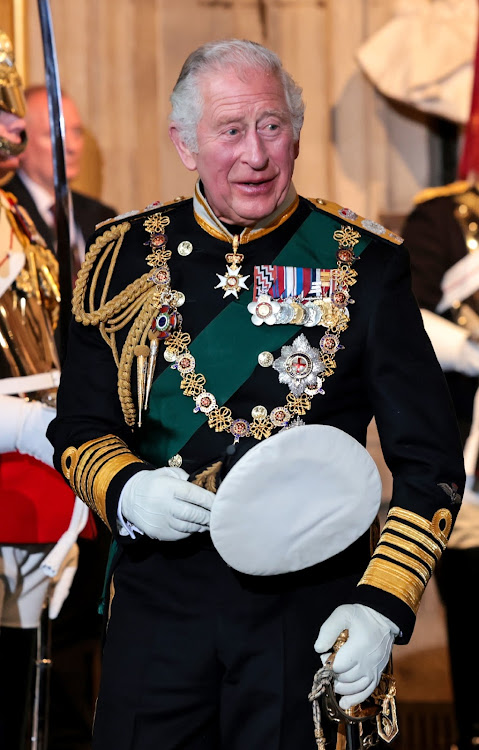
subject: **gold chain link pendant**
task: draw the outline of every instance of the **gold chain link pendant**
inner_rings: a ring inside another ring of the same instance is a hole
[[[167,349],[177,356],[181,353],[186,350],[191,342],[191,338],[189,334],[181,331],[175,331],[167,338],[165,345]]]
[[[183,378],[180,384],[180,387],[184,392],[186,396],[196,397],[204,391],[204,386],[206,382],[206,378],[201,374],[191,373],[187,373]]]
[[[226,407],[222,407],[214,410],[208,415],[208,422],[209,426],[217,432],[221,432],[229,429],[233,421],[232,416],[231,410]]]
[[[288,394],[286,399],[288,408],[292,413],[301,416],[305,415],[311,407],[311,401],[309,397],[304,394],[297,397],[291,393]]]
[[[250,432],[253,437],[257,440],[261,440],[270,436],[274,428],[274,426],[270,419],[257,419],[255,418],[251,424],[250,422]]]

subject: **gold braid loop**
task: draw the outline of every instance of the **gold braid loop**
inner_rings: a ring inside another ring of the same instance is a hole
[[[156,292],[156,286],[151,290],[151,294],[147,297],[139,314],[130,329],[122,351],[118,371],[118,391],[121,405],[125,421],[130,427],[134,426],[136,418],[136,408],[132,398],[131,389],[131,372],[135,349],[144,335],[151,326],[151,322],[157,310],[158,304]]]
[[[106,321],[114,315],[125,309],[141,295],[154,285],[148,279],[150,274],[146,273],[130,284],[122,291],[97,310],[90,312],[85,312],[85,303],[86,289],[92,268],[100,252],[110,243],[122,242],[124,236],[131,226],[130,222],[123,222],[122,224],[116,225],[105,231],[88,250],[83,264],[79,272],[72,300],[72,311],[76,320],[86,326],[91,325],[97,326],[101,323]],[[90,295],[95,291],[91,290]]]

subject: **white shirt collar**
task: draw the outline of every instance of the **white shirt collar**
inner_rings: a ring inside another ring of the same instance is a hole
[[[33,180],[23,171],[23,170],[19,169],[17,173],[19,177],[29,191],[44,222],[50,227],[53,225],[53,217],[51,211],[52,206],[54,205],[55,199],[44,187]]]
[[[288,218],[298,205],[298,197],[293,184],[291,183],[285,198],[272,215],[262,219],[253,227],[247,227],[241,233],[239,243],[243,244],[264,235],[275,229]],[[233,242],[233,236],[226,225],[221,222],[215,215],[201,189],[199,179],[195,186],[193,204],[196,221],[209,233],[226,241]]]

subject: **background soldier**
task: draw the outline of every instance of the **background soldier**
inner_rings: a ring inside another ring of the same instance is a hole
[[[52,466],[52,450],[45,436],[47,426],[55,414],[56,390],[59,377],[59,365],[54,339],[59,307],[58,265],[53,254],[48,250],[29,216],[13,195],[0,189],[0,407],[2,415],[0,433],[0,676],[0,746],[14,750],[23,749],[31,714],[29,702],[36,636],[43,607],[50,595],[49,614],[52,619],[56,617],[68,592],[77,564],[78,550],[75,540],[89,518],[78,503],[74,506],[74,494],[59,479]],[[0,31],[0,176],[17,167],[19,156],[25,146],[24,101],[21,82],[15,67],[12,46],[6,34]]]

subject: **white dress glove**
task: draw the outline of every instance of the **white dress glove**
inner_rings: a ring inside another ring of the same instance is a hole
[[[52,579],[53,585],[52,590],[50,595],[48,613],[50,619],[56,619],[69,593],[78,566],[79,552],[78,544],[74,543],[70,548],[64,559],[56,576]]]
[[[422,309],[421,312],[425,329],[430,339],[441,367],[445,371],[456,371],[469,376],[479,376],[479,345],[468,338],[468,330],[428,310]]]
[[[17,451],[31,456],[53,467],[53,448],[45,434],[48,426],[56,414],[55,409],[35,401],[29,402],[19,397],[0,395],[0,412],[2,416],[0,435],[0,453]]]
[[[370,696],[378,684],[391,653],[394,639],[400,632],[398,627],[389,619],[372,609],[361,604],[347,604],[338,606],[322,626],[314,647],[321,656],[324,665],[331,652],[334,644],[343,629],[349,629],[349,637],[345,644],[340,647],[334,658],[333,671],[335,675],[334,691],[343,696],[339,703],[341,708],[346,709],[363,701]]]
[[[213,493],[187,481],[188,475],[183,469],[172,467],[166,467],[150,471],[146,470],[140,471],[127,481],[120,495],[120,511],[123,516],[142,532],[152,538],[164,541],[175,541],[183,539],[195,532],[206,531],[209,527],[211,506],[215,497]]]

